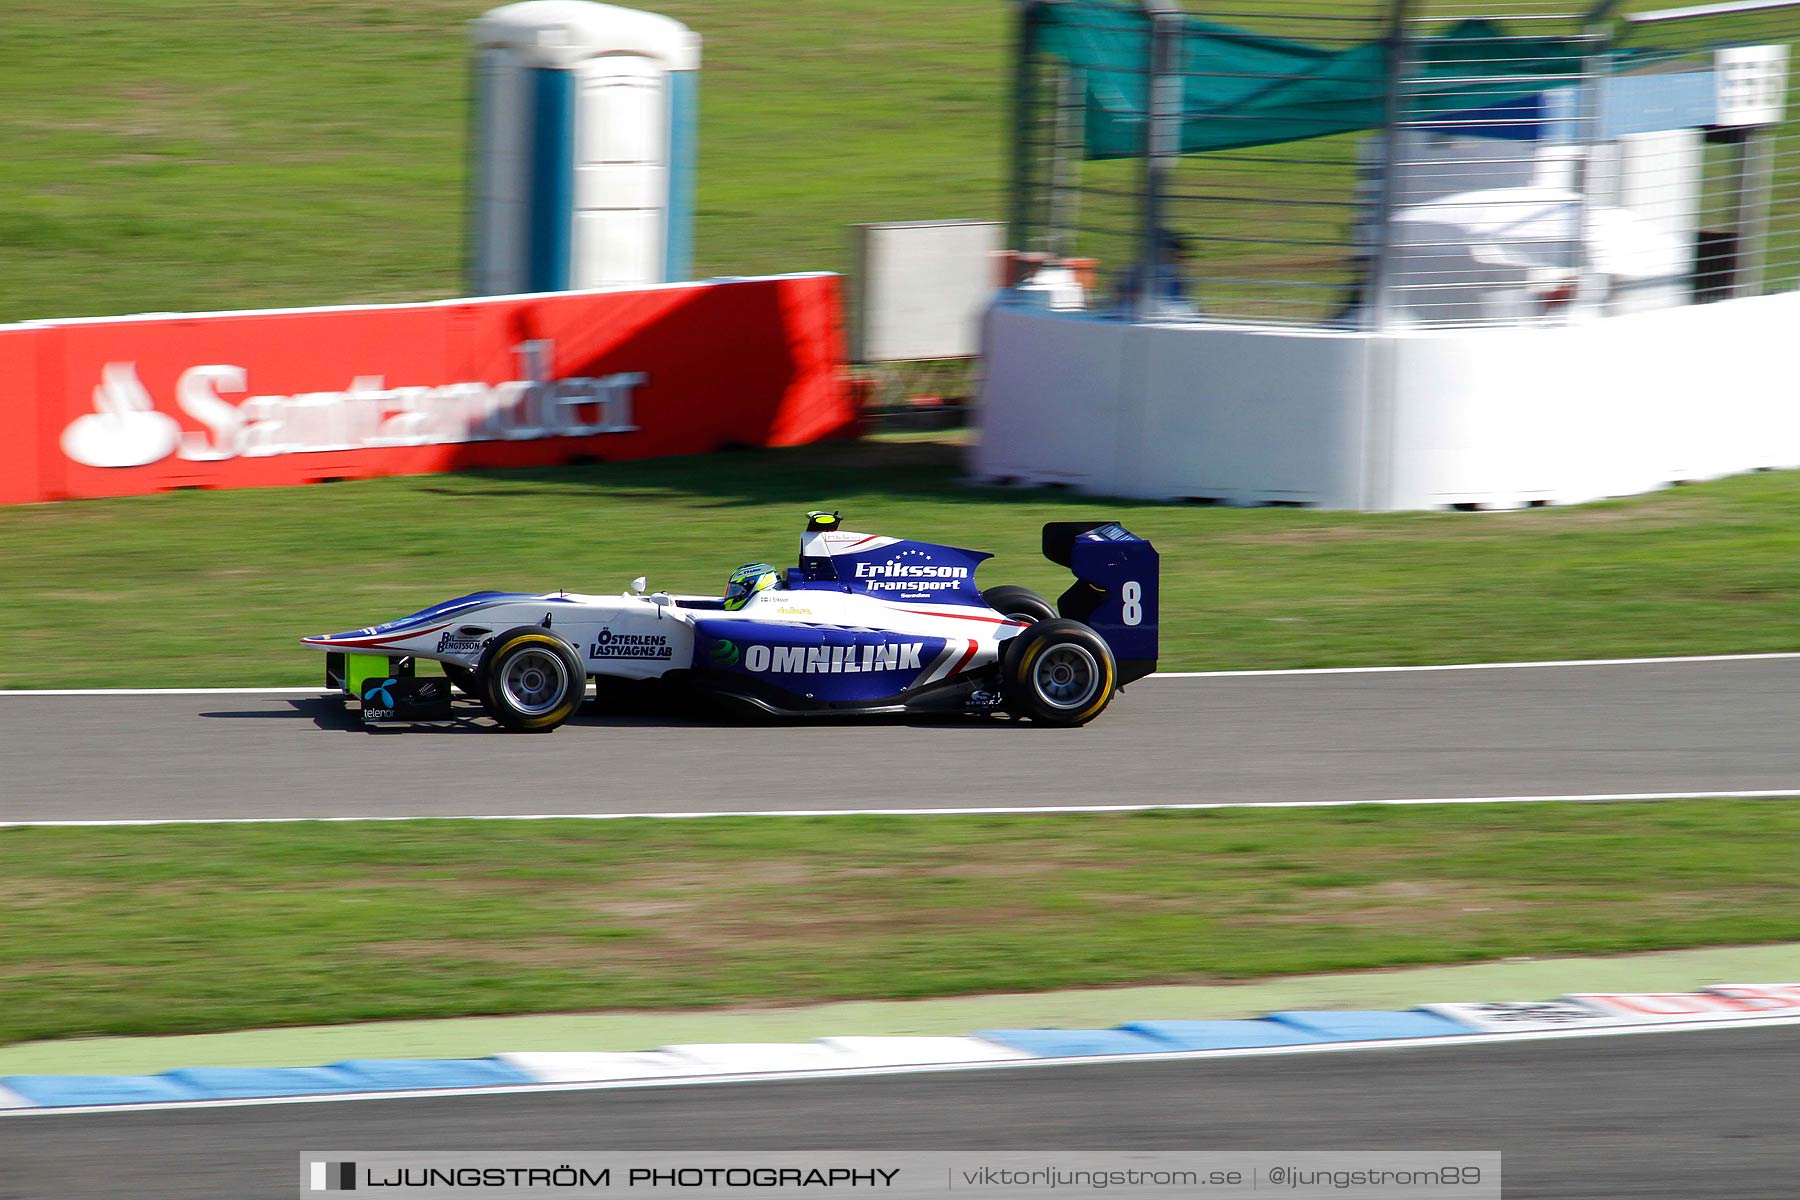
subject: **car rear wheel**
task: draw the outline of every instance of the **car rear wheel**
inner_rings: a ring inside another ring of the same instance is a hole
[[[1011,585],[1002,585],[983,590],[980,597],[989,607],[1011,619],[1028,625],[1056,618],[1057,612],[1047,599],[1028,588]]]
[[[1109,647],[1092,629],[1078,622],[1061,618],[1036,623],[1009,641],[1003,660],[1004,697],[1008,710],[1042,724],[1066,726],[1082,725],[1104,711],[1117,687],[1117,667]]]
[[[582,662],[566,642],[539,626],[526,626],[507,631],[491,641],[477,670],[481,698],[486,712],[504,728],[519,732],[547,732],[558,727],[576,712],[585,696],[586,676]]]

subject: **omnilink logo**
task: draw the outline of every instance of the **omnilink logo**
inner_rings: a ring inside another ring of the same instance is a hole
[[[331,1162],[315,1161],[310,1163],[310,1191],[356,1190],[356,1164],[352,1162]]]

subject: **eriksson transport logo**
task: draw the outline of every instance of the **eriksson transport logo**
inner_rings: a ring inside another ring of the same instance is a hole
[[[544,339],[515,346],[523,378],[497,383],[459,382],[436,386],[387,386],[383,375],[355,376],[346,390],[280,395],[249,395],[237,404],[224,398],[250,391],[248,371],[239,365],[199,364],[184,371],[176,384],[174,406],[204,429],[187,430],[170,414],[158,410],[132,362],[108,362],[93,393],[93,412],[77,417],[62,432],[59,445],[70,460],[90,467],[121,468],[149,465],[172,455],[194,462],[312,452],[584,436],[635,431],[631,411],[632,391],[648,382],[643,372],[550,380],[553,343]]]
[[[884,562],[856,562],[854,578],[870,592],[892,592],[915,594],[947,590],[961,590],[961,581],[972,574],[967,566],[934,564],[926,551],[911,548]]]

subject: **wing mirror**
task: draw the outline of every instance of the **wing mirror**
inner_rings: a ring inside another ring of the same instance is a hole
[[[647,587],[647,577],[643,576],[638,576],[631,581],[631,587],[635,594],[642,595]]]

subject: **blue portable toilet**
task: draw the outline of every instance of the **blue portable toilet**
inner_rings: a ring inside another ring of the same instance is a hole
[[[490,11],[474,23],[473,213],[470,286],[473,294],[502,294],[616,286],[639,286],[687,279],[691,272],[700,37],[673,18],[584,0],[527,0]]]

